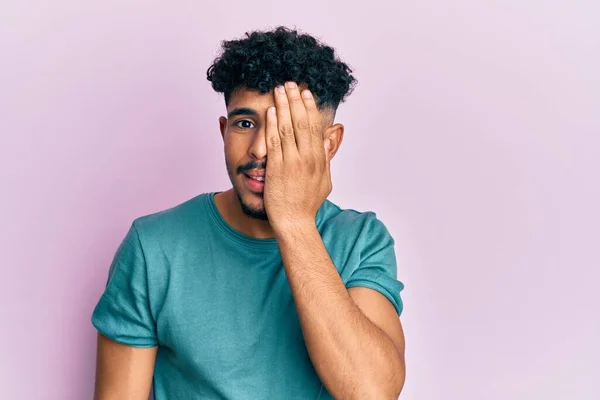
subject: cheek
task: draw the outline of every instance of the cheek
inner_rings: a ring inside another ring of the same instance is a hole
[[[227,164],[233,166],[242,163],[246,162],[248,149],[247,144],[243,138],[231,135],[225,139],[224,143],[224,147],[225,157]]]
[[[229,158],[233,160],[243,158],[248,151],[248,145],[247,138],[243,136],[239,135],[228,135],[224,142],[225,149],[225,153],[229,155]]]

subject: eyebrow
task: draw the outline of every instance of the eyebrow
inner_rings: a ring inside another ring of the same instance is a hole
[[[242,108],[236,108],[232,110],[228,113],[228,118],[230,118],[241,115],[246,115],[258,117],[258,114],[254,109],[245,107],[240,107]]]

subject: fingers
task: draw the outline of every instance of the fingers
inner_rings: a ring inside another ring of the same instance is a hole
[[[324,150],[322,118],[313,95],[309,90],[304,90],[302,93],[302,97],[305,109],[308,117],[309,125],[309,131],[306,135],[311,138],[310,143],[313,151],[319,155],[325,156]]]
[[[276,111],[276,107],[271,107],[267,110],[266,127],[265,137],[268,157],[267,165],[279,165],[283,158],[281,137],[280,137]]]
[[[297,147],[300,154],[305,154],[312,146],[312,139],[310,133],[310,125],[309,116],[305,104],[301,95],[300,90],[295,82],[287,82],[285,86],[286,90],[295,137]]]
[[[306,156],[316,155],[325,160],[325,151],[323,145],[323,135],[322,118],[314,97],[309,90],[300,90],[295,82],[287,82],[285,86],[275,87],[274,94],[276,109],[276,115],[282,158],[296,158],[302,154]],[[268,139],[273,141],[276,139]]]
[[[283,158],[291,159],[298,156],[298,150],[295,137],[293,124],[291,116],[289,101],[284,86],[279,86],[274,89],[274,94],[276,109],[276,116],[278,127],[278,133],[280,137]]]

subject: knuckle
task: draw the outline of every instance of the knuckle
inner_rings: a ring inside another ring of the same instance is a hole
[[[301,118],[297,123],[298,130],[299,129],[304,130],[309,129],[310,125],[308,118]]]
[[[320,136],[321,134],[321,125],[318,123],[312,123],[310,126],[310,133],[316,136]]]
[[[289,136],[293,135],[294,131],[293,126],[290,124],[284,124],[280,126],[280,132],[282,136]]]
[[[269,141],[272,149],[277,149],[281,146],[280,141],[278,137],[271,137]]]

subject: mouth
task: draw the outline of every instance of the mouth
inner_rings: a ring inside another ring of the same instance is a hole
[[[265,178],[263,174],[243,173],[244,179],[246,184],[252,192],[261,193],[264,189]]]

